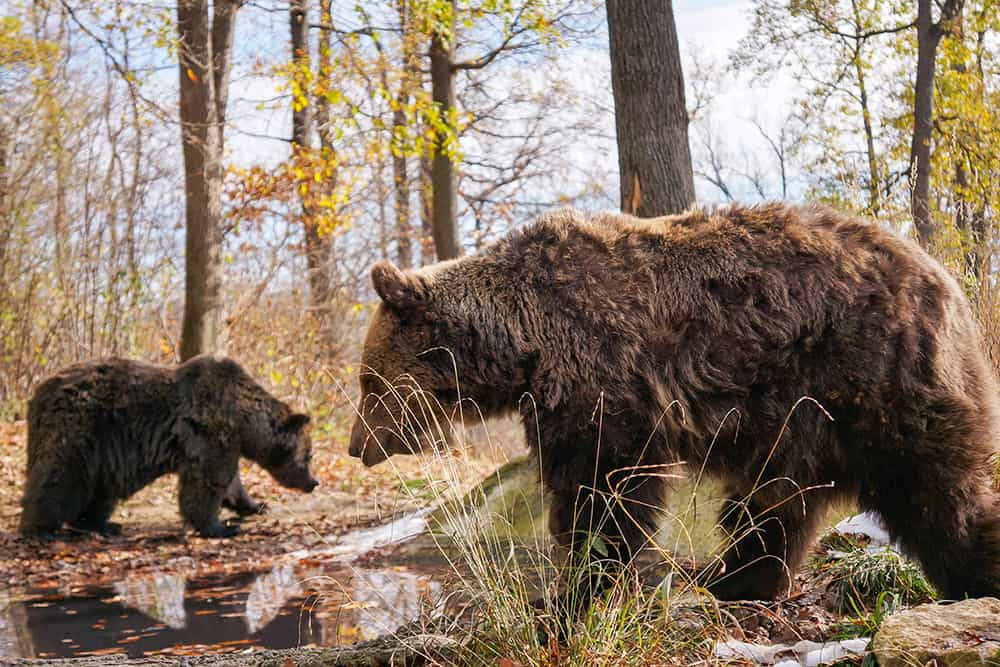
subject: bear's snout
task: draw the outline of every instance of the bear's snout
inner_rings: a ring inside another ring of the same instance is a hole
[[[364,450],[364,446],[368,435],[364,427],[362,420],[358,419],[353,426],[349,444],[349,456],[357,458],[361,458]]]
[[[368,468],[384,461],[391,455],[398,452],[390,448],[391,442],[382,443],[377,435],[369,432],[369,426],[360,418],[355,422],[352,432],[348,451],[350,456],[361,459],[362,463]],[[383,437],[388,436],[388,440],[393,440],[391,432],[380,429]]]

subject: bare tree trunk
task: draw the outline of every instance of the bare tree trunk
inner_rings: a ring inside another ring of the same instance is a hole
[[[419,64],[416,60],[415,45],[415,33],[412,29],[412,21],[408,14],[408,3],[404,0],[397,0],[397,11],[401,24],[404,72],[396,100],[397,104],[393,114],[392,126],[393,158],[393,177],[395,192],[395,206],[397,249],[397,262],[400,267],[407,268],[412,267],[413,259],[410,220],[410,196],[407,159],[403,146],[398,145],[407,124],[405,106],[409,101],[412,87],[419,74]]]
[[[321,235],[312,211],[303,197],[302,209],[306,251],[307,268],[312,310],[322,323],[327,316],[330,296],[329,263],[329,241]],[[310,66],[310,53],[308,37],[308,0],[292,0],[289,5],[290,39],[293,65],[297,71],[308,70]],[[313,109],[305,91],[306,102],[293,100],[292,111],[292,145],[293,157],[300,155],[307,156],[311,151],[313,128]],[[329,58],[329,33],[327,29],[321,49],[327,48],[325,59]],[[328,20],[329,9],[328,2],[321,9],[321,13],[326,12]]]
[[[670,0],[609,0],[606,4],[609,30],[612,83],[615,103],[616,127],[619,157],[621,210],[643,217],[650,217],[681,212],[691,206],[695,200],[693,173],[688,137],[688,119],[677,34]]]
[[[393,175],[395,198],[396,239],[397,243],[397,264],[403,268],[410,268],[412,264],[412,248],[410,224],[410,216],[409,187],[407,169],[407,157],[401,150],[393,155]],[[399,129],[405,126],[405,116],[402,112],[397,110],[393,115],[393,133],[395,136]]]
[[[180,349],[181,360],[185,360],[215,347],[219,337],[222,269],[221,254],[222,245],[221,200],[224,173],[222,164],[223,128],[232,46],[232,26],[239,3],[234,0],[217,0],[213,9],[213,24],[210,29],[208,0],[177,0],[179,48],[180,114],[185,174],[186,234],[185,300]]]
[[[437,130],[434,145],[434,150],[431,167],[433,236],[438,260],[452,259],[462,254],[459,242],[456,213],[457,201],[454,165],[445,151],[447,134]],[[450,8],[451,25],[447,29],[447,34],[439,30],[432,35],[429,53],[433,103],[437,106],[443,123],[455,106],[454,71],[452,60],[454,36],[454,1]]]
[[[432,196],[431,171],[430,158],[423,156],[420,162],[420,191],[421,213],[421,265],[425,266],[434,262],[436,256],[433,233]]]
[[[390,224],[387,209],[387,201],[389,197],[385,174],[386,161],[380,157],[374,169],[374,181],[378,223],[378,242],[380,259],[385,260],[389,259],[390,253],[389,249],[390,243]],[[378,129],[376,133],[378,145],[383,143],[383,130]]]
[[[3,295],[6,290],[7,282],[6,273],[8,249],[13,231],[14,220],[11,214],[9,204],[11,191],[8,161],[9,150],[12,143],[10,135],[6,127],[0,123],[0,308],[4,307]]]
[[[224,146],[224,127],[228,97],[228,91],[231,69],[231,62],[234,34],[234,21],[237,9],[243,4],[244,0],[214,0],[213,5],[213,13],[211,39],[213,89],[215,105],[215,124],[220,155]]]
[[[865,28],[862,23],[861,10],[856,0],[852,0],[852,6],[854,21],[854,33],[859,36],[854,39],[854,58],[855,72],[858,84],[858,96],[862,114],[869,170],[869,210],[876,216],[880,211],[882,187],[874,141],[874,134],[868,97],[866,80],[861,55],[864,39],[860,36]]]
[[[933,101],[937,47],[950,22],[961,14],[964,0],[946,0],[941,7],[941,17],[937,23],[933,22],[932,12],[933,0],[918,0],[917,31],[917,67],[914,94],[914,125],[912,137],[910,162],[911,210],[919,240],[926,245],[934,234],[934,225],[931,218],[929,184],[930,156],[933,125]]]
[[[175,656],[149,656],[132,658],[125,654],[53,660],[12,658],[4,662],[11,667],[174,667],[180,663],[194,667],[272,667],[287,665],[299,667],[392,667],[396,666],[423,667],[428,665],[459,664],[460,657],[468,653],[459,641],[440,634],[424,634],[400,637],[390,634],[344,647],[319,647],[267,650],[246,654],[232,654],[200,655],[180,660]]]

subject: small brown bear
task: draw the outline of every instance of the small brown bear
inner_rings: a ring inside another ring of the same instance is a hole
[[[47,536],[67,523],[74,529],[116,534],[122,527],[108,520],[118,500],[124,500],[164,474],[179,472],[179,506],[182,517],[204,537],[228,537],[237,534],[238,528],[221,522],[218,515],[222,503],[238,511],[255,511],[261,507],[246,494],[237,475],[240,455],[259,464],[284,486],[310,492],[318,484],[310,473],[311,441],[305,429],[309,416],[296,413],[259,386],[236,361],[203,354],[175,367],[115,358],[92,361],[67,367],[38,385],[28,405],[27,475],[19,530],[26,535]]]
[[[570,209],[549,214],[474,255],[405,273],[387,262],[375,265],[371,277],[382,302],[373,316],[362,355],[362,402],[349,449],[368,466],[433,441],[436,421],[453,413],[458,399],[474,401],[485,417],[520,409],[529,443],[540,458],[542,477],[551,497],[550,530],[566,545],[579,548],[580,530],[592,528],[603,539],[583,557],[626,563],[655,531],[669,464],[679,460],[722,478],[730,496],[718,520],[734,540],[708,586],[723,599],[772,599],[785,592],[827,506],[846,497],[877,513],[946,599],[1000,594],[1000,510],[990,474],[1000,438],[997,386],[966,298],[955,280],[921,248],[874,223],[825,208],[770,204],[686,213],[646,221],[623,215],[587,215]]]

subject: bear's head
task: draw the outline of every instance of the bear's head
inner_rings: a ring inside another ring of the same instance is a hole
[[[274,397],[252,379],[235,360],[202,354],[182,364],[176,370],[178,399],[177,419],[174,429],[186,454],[193,459],[206,458],[206,452],[237,445],[241,455],[261,465],[283,486],[310,492],[318,485],[310,472],[311,440],[306,427],[311,419],[307,415],[293,412],[288,405]]]
[[[283,486],[310,492],[319,484],[310,472],[311,450],[311,439],[305,426],[311,421],[308,415],[297,413],[292,413],[281,421],[275,428],[274,440],[268,450],[267,457],[263,464],[270,474]]]
[[[459,394],[457,377],[468,365],[465,358],[467,347],[456,333],[463,328],[453,300],[435,284],[436,278],[430,274],[402,271],[389,262],[380,262],[372,268],[372,284],[382,300],[374,314],[365,339],[359,376],[361,395],[357,419],[351,433],[350,455],[361,458],[367,467],[377,464],[394,454],[408,454],[430,447],[446,448],[451,442],[451,416],[456,410]]]

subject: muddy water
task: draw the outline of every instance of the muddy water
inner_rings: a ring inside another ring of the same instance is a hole
[[[81,588],[70,591],[37,590],[12,598],[0,592],[0,657],[35,657],[44,658],[125,653],[135,657],[159,653],[184,654],[238,650],[251,647],[284,648],[308,645],[329,646],[344,645],[390,632],[416,618],[422,606],[440,597],[441,583],[429,574],[397,569],[365,569],[338,563],[301,562],[280,565],[264,572],[187,579],[177,574],[161,574],[125,579],[110,587]]]

